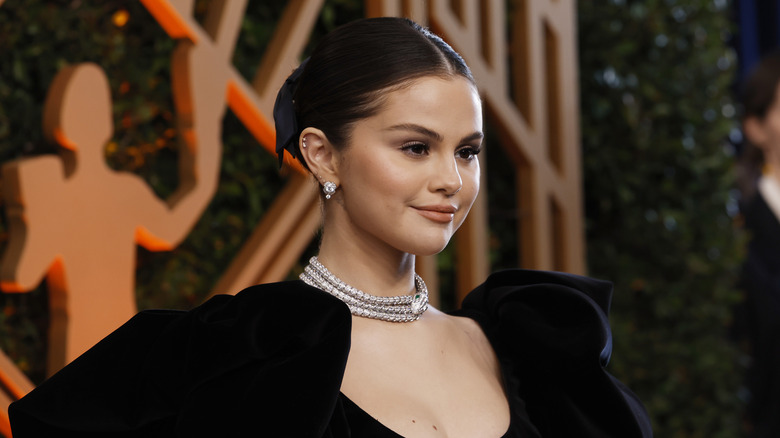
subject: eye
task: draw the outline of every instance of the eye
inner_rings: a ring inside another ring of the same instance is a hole
[[[428,144],[417,142],[411,142],[403,145],[402,150],[406,153],[413,156],[422,156],[427,154],[429,150]]]
[[[456,156],[467,161],[471,161],[480,153],[481,149],[476,147],[470,146],[465,147],[461,148],[456,151]]]

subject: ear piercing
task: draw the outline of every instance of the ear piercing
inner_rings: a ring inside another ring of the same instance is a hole
[[[302,147],[305,149],[307,147],[306,140],[307,139],[305,135],[302,139]]]
[[[326,199],[330,199],[331,197],[335,192],[337,188],[337,185],[332,182],[328,181],[323,184],[323,185],[322,189]]]

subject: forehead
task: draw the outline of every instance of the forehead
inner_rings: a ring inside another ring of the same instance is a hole
[[[480,98],[475,86],[468,80],[459,76],[448,78],[429,76],[409,81],[402,86],[385,92],[381,97],[382,105],[377,113],[365,121],[376,126],[404,123],[412,123],[424,125],[433,129],[449,132],[455,130],[469,133],[482,130],[482,112]]]

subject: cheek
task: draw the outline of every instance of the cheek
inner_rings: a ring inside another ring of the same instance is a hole
[[[372,192],[379,196],[386,197],[404,197],[411,187],[415,187],[416,174],[409,171],[408,165],[407,167],[397,165],[392,159],[377,156],[361,168],[359,178],[363,185],[363,188],[370,188]]]
[[[480,187],[480,181],[481,175],[480,168],[477,164],[474,169],[469,169],[469,171],[462,174],[463,182],[463,187],[464,197],[467,197],[469,204],[473,203],[475,199],[478,194]]]
[[[479,167],[475,170],[470,169],[466,172],[461,172],[461,176],[463,184],[461,191],[459,192],[462,209],[459,211],[462,212],[455,225],[457,230],[461,226],[469,212],[479,192],[480,186],[480,174]]]
[[[378,207],[387,208],[395,204],[398,199],[406,197],[405,189],[409,184],[409,174],[392,165],[390,161],[374,155],[369,159],[364,159],[359,168],[353,168],[351,174],[345,182],[351,186],[348,190],[352,201],[352,207],[359,208],[366,208],[368,202]]]

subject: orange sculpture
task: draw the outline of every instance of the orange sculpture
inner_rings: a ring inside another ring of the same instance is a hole
[[[94,64],[82,64],[63,69],[55,78],[44,106],[44,130],[47,137],[62,147],[60,155],[21,159],[3,166],[4,195],[8,206],[11,239],[0,270],[1,285],[5,291],[22,292],[32,289],[46,276],[50,295],[50,318],[48,372],[53,373],[136,313],[134,289],[136,243],[150,250],[170,250],[185,237],[205,209],[217,188],[221,156],[221,126],[227,90],[228,70],[214,62],[213,48],[182,42],[174,52],[172,65],[174,90],[181,140],[178,190],[167,200],[159,199],[141,178],[129,173],[112,171],[105,162],[103,148],[112,135],[111,99],[107,80],[102,70]]]

